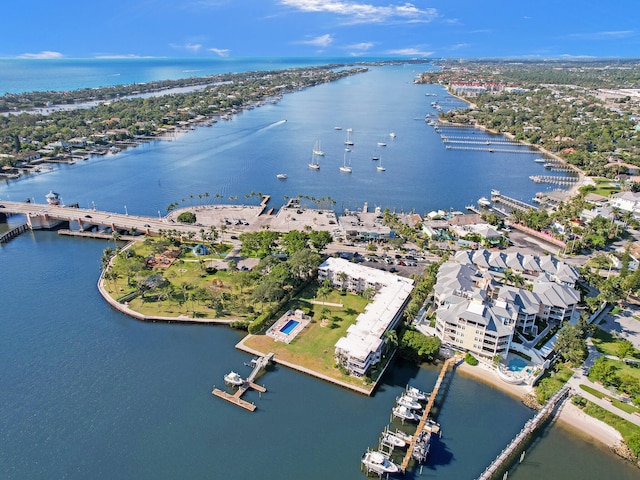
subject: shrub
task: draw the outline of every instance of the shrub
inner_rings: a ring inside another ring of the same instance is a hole
[[[179,222],[192,224],[196,222],[196,216],[195,214],[191,212],[185,211],[178,215],[177,220]]]
[[[465,362],[470,365],[474,366],[478,365],[479,362],[477,358],[474,357],[471,353],[467,353],[465,356]]]

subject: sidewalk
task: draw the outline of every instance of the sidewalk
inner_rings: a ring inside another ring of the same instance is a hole
[[[593,382],[588,379],[587,374],[589,370],[594,363],[596,359],[603,355],[596,350],[589,337],[587,344],[589,354],[586,360],[580,368],[575,370],[574,374],[567,383],[571,386],[573,392],[581,396],[591,402],[640,427],[640,416],[623,411],[604,399],[601,399],[591,394],[580,388],[580,384],[588,386],[613,398],[619,398],[619,396],[613,393],[601,385]]]

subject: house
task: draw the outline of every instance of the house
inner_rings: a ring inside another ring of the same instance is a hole
[[[612,195],[609,205],[624,211],[631,212],[635,215],[640,213],[640,193],[637,193],[629,191],[625,191]]]
[[[335,358],[337,363],[343,367],[352,375],[359,377],[366,375],[370,368],[380,362],[385,351],[385,333],[396,327],[409,300],[414,281],[385,271],[363,266],[338,258],[331,257],[318,267],[318,282],[328,279],[334,287],[348,290],[354,293],[360,293],[370,288],[376,293],[363,312],[356,319],[356,323],[348,327],[346,336],[339,339],[335,345]]]

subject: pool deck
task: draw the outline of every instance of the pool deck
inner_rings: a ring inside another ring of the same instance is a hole
[[[289,344],[308,324],[311,320],[311,317],[307,316],[300,310],[294,311],[290,310],[281,317],[267,330],[266,334],[274,339],[274,340]],[[292,320],[299,323],[288,333],[283,332],[281,331],[287,323]]]

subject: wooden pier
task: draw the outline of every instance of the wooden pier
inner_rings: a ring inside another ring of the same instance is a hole
[[[507,196],[502,194],[496,191],[492,191],[491,196],[492,202],[497,203],[502,203],[508,206],[513,209],[524,211],[528,211],[529,209],[538,210],[538,207]]]
[[[442,368],[433,390],[430,395],[428,402],[425,408],[416,430],[412,437],[401,465],[400,467],[403,472],[406,472],[419,436],[423,431],[427,422],[429,415],[437,397],[439,389],[449,368],[452,367],[460,361],[458,355],[447,359]]]
[[[212,392],[212,394],[252,412],[257,408],[255,404],[244,400],[241,398],[243,394],[251,388],[262,393],[266,392],[266,388],[253,382],[262,369],[266,367],[273,359],[274,353],[270,352],[269,354],[258,358],[251,373],[234,394],[229,393],[216,388]]]
[[[548,183],[562,185],[567,185],[576,183],[580,180],[578,177],[574,176],[545,175],[533,175],[529,177],[533,182],[538,183]]]
[[[0,236],[0,244],[6,243],[12,239],[18,236],[25,231],[29,229],[28,224],[23,224],[13,228]]]
[[[557,405],[561,404],[571,389],[566,384],[562,389],[552,396],[541,410],[537,413],[535,417],[529,420],[518,434],[485,470],[478,478],[478,480],[491,480],[497,478],[508,466],[507,462],[515,456],[520,450],[524,443],[549,417],[555,410]]]

